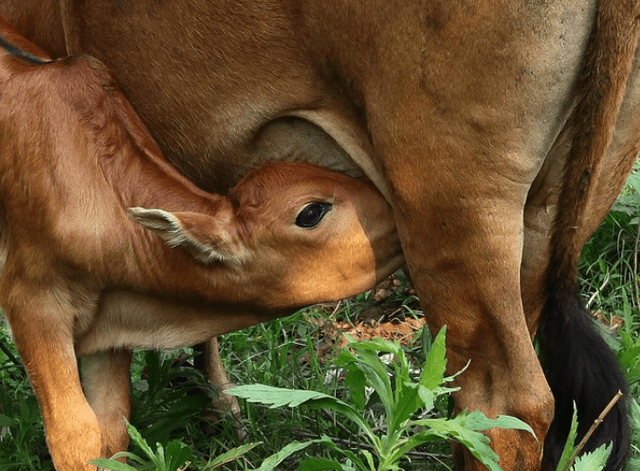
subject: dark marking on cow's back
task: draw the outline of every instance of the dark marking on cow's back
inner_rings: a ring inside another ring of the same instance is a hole
[[[0,34],[0,46],[9,54],[20,58],[30,63],[37,64],[41,64],[49,62],[49,61],[36,56],[14,45],[8,41]]]

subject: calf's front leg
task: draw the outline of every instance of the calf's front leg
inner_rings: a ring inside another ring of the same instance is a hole
[[[7,316],[16,345],[24,363],[43,416],[48,445],[56,471],[95,471],[96,467],[86,462],[101,456],[101,436],[98,421],[95,414],[86,400],[82,390],[73,343],[72,329],[74,313],[64,294],[51,289],[39,289],[19,283],[6,283],[12,277],[4,277],[0,289],[0,302]]]

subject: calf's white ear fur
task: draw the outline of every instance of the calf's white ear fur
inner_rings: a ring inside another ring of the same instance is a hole
[[[186,250],[197,260],[205,264],[223,263],[227,265],[236,266],[241,263],[241,258],[238,252],[238,247],[234,250],[230,235],[224,226],[228,221],[221,221],[209,215],[187,212],[172,213],[159,209],[150,209],[139,207],[127,208],[128,215],[131,219],[146,228],[158,234],[169,247],[180,247]]]

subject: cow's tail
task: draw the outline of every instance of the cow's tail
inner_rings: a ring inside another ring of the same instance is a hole
[[[547,283],[547,298],[540,329],[542,363],[547,379],[555,398],[555,417],[546,439],[542,470],[554,470],[569,432],[574,402],[577,406],[579,423],[578,438],[583,436],[618,391],[626,393],[627,387],[615,357],[598,330],[580,298],[577,279],[577,261],[582,248],[589,235],[579,230],[589,208],[593,191],[612,140],[615,123],[633,63],[638,37],[638,24],[639,6],[637,0],[601,0],[594,29],[590,38],[585,57],[584,68],[580,79],[576,107],[568,123],[573,129],[573,143],[564,169],[563,188],[560,194],[552,242],[552,251]],[[585,451],[591,450],[602,444],[612,443],[612,450],[606,471],[619,470],[626,457],[630,443],[630,430],[626,403],[623,399],[613,408],[588,442]]]

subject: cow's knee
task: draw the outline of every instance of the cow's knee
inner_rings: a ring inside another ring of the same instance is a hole
[[[504,471],[539,471],[541,464],[544,439],[553,418],[554,402],[552,394],[544,378],[539,378],[531,381],[529,388],[526,384],[505,384],[490,398],[488,403],[482,406],[481,401],[475,401],[475,407],[480,407],[488,416],[493,418],[498,415],[507,415],[515,417],[521,420],[531,427],[535,435],[527,431],[514,429],[494,428],[483,432],[490,440],[490,445],[500,458],[499,465]],[[452,448],[457,469],[468,471],[482,470],[487,469],[478,462],[464,446],[455,443]],[[457,407],[462,407],[471,398],[465,397]]]

